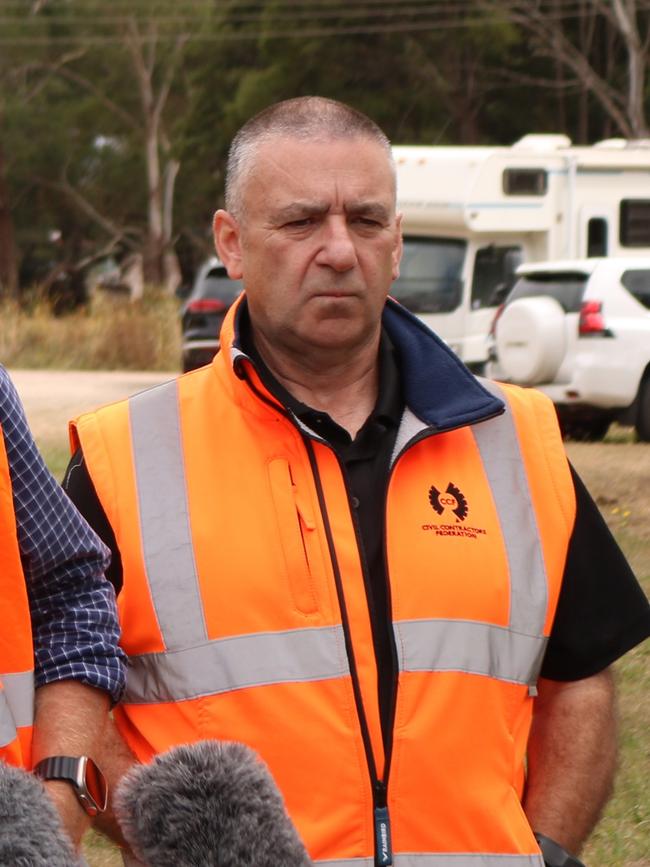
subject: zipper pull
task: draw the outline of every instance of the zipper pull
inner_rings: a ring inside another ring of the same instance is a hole
[[[378,780],[375,788],[376,804],[374,811],[375,833],[375,844],[377,863],[380,867],[392,867],[393,859],[390,820],[386,798],[386,792],[384,784]]]

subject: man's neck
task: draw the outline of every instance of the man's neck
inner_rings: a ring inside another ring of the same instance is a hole
[[[290,355],[281,353],[267,346],[263,340],[255,340],[257,350],[271,373],[286,390],[297,400],[314,409],[325,412],[354,438],[374,408],[377,399],[379,378],[377,341],[357,352],[351,360],[347,352],[345,360],[334,353],[321,352],[315,357],[296,359]]]

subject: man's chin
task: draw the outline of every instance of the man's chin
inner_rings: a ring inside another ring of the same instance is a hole
[[[303,334],[306,343],[317,348],[336,350],[354,349],[365,343],[369,336],[369,329],[367,323],[362,324],[349,318],[343,317],[332,317],[320,320],[311,327],[305,330]]]

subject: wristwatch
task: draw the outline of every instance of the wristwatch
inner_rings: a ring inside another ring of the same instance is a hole
[[[542,834],[535,832],[534,835],[540,848],[546,867],[585,867],[584,863],[568,852],[552,839]]]
[[[88,756],[69,757],[65,756],[53,756],[41,760],[34,768],[34,774],[42,780],[61,780],[70,782],[81,805],[89,815],[94,816],[106,809],[108,797],[108,789],[106,781],[102,773],[94,761]]]

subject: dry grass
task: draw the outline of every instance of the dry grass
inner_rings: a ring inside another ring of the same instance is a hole
[[[70,370],[178,370],[180,355],[180,330],[177,300],[151,289],[141,301],[131,302],[99,295],[88,308],[61,317],[52,317],[48,303],[37,300],[26,309],[7,302],[0,307],[0,362],[7,367],[24,368],[50,368]]]

